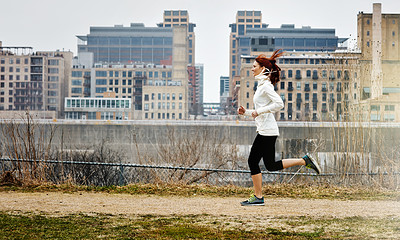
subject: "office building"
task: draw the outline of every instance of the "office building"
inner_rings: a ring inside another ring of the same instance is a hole
[[[171,60],[169,65],[137,63],[127,64],[94,63],[94,66],[88,69],[92,61],[88,60],[91,57],[85,56],[83,61],[80,57],[74,60],[74,64],[71,76],[71,87],[70,96],[80,98],[84,97],[99,98],[103,98],[105,93],[113,93],[112,98],[121,99],[130,99],[131,103],[131,113],[122,115],[122,120],[130,119],[185,119],[189,117],[187,57],[187,31],[185,27],[181,26],[177,26],[171,29],[173,33],[173,39]],[[92,119],[95,115],[88,116],[86,109],[78,110],[75,106],[76,113],[71,113],[70,116],[82,119]],[[120,115],[110,114],[103,119],[120,119]]]
[[[77,36],[80,41],[78,43],[78,54],[82,52],[92,52],[94,55],[94,63],[116,63],[131,64],[136,62],[141,63],[148,63],[169,65],[172,57],[172,43],[173,33],[172,28],[149,27],[145,27],[143,23],[131,23],[130,27],[125,27],[122,25],[116,25],[112,27],[90,27],[90,34]]]

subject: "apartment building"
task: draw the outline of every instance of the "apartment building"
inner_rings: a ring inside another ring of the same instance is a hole
[[[359,59],[359,53],[298,52],[286,52],[286,54],[280,58],[278,64],[281,68],[281,80],[274,88],[284,101],[284,108],[276,114],[276,119],[290,121],[342,121],[348,119],[348,114],[350,107],[350,102],[360,98]],[[254,108],[253,101],[254,94],[258,83],[252,75],[251,69],[255,58],[259,53],[254,52],[249,56],[243,56],[240,80],[236,86],[238,94],[239,104],[247,108]]]
[[[45,111],[50,114],[44,114],[43,117],[63,117],[64,106],[63,102],[68,93],[70,78],[70,71],[72,63],[72,52],[51,51],[41,52],[33,52],[32,48],[28,47],[10,47],[2,46],[0,50],[0,110],[15,111]]]
[[[335,34],[335,29],[316,29],[309,26],[304,26],[296,29],[294,24],[284,24],[279,28],[270,28],[268,24],[262,23],[262,15],[261,11],[238,11],[236,15],[236,22],[229,25],[231,29],[230,38],[230,59],[229,76],[231,83],[230,95],[232,98],[234,94],[235,81],[232,80],[236,76],[240,76],[241,63],[240,56],[245,55],[250,55],[251,52],[271,52],[277,49],[282,49],[285,51],[333,51],[337,49],[338,42],[342,42],[347,39],[339,39]],[[235,105],[236,100],[232,99],[233,104]]]

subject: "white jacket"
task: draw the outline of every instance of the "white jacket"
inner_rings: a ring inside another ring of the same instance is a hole
[[[258,115],[255,120],[257,131],[260,135],[267,136],[279,136],[279,130],[273,113],[277,112],[284,107],[283,101],[279,95],[275,92],[274,87],[270,81],[268,76],[265,76],[262,72],[258,75],[254,77],[258,80],[258,85],[253,99],[255,110],[249,109],[245,111],[244,116],[251,116],[254,111],[258,112]]]

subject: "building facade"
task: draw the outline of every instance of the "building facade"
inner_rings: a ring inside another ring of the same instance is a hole
[[[114,93],[113,97],[117,99],[129,99],[131,102],[132,113],[122,118],[122,120],[129,119],[186,119],[189,115],[188,86],[187,57],[187,29],[182,26],[177,26],[172,28],[173,34],[173,51],[171,58],[170,65],[161,65],[140,63],[130,64],[117,64],[95,63],[92,68],[87,68],[91,61],[82,61],[76,58],[71,75],[71,84],[70,97],[81,97],[103,98],[105,93]],[[82,117],[84,116],[77,113],[70,116]],[[85,116],[86,120],[91,118]],[[82,110],[76,112],[82,112]]]
[[[294,24],[284,24],[279,28],[269,28],[267,24],[262,23],[262,13],[259,11],[238,11],[236,15],[236,22],[229,25],[231,29],[230,38],[230,49],[229,78],[231,82],[230,92],[230,98],[228,99],[233,105],[232,109],[238,108],[236,96],[238,92],[235,92],[236,84],[235,76],[241,76],[241,55],[248,56],[253,52],[271,52],[277,49],[282,49],[285,51],[335,51],[339,43],[347,39],[339,39],[335,34],[335,29],[314,29],[308,26],[304,26],[296,29]]]
[[[400,114],[398,110],[400,107],[400,85],[398,78],[400,71],[400,22],[400,14],[388,14],[382,13],[382,5],[379,3],[374,3],[372,13],[359,12],[357,16],[357,42],[362,54],[360,59],[362,100],[358,103],[359,109],[362,113],[362,120],[367,121],[400,121]]]
[[[114,91],[104,93],[102,98],[94,97],[69,97],[65,98],[65,119],[72,119],[95,120],[127,120],[131,119],[132,111],[131,99],[116,98]]]
[[[72,52],[51,51],[43,52],[32,52],[32,48],[25,48],[12,47],[14,48],[1,47],[0,52],[0,110],[15,111],[43,111],[56,112],[48,116],[54,116],[59,118],[63,117],[64,107],[64,99],[68,93],[70,78],[70,71],[72,64]],[[23,51],[28,49],[28,53]]]
[[[158,24],[158,27],[146,27],[142,24],[132,24],[128,27],[117,25],[113,27],[91,27],[89,35],[79,36],[78,55],[93,53],[93,63],[91,68],[89,64],[78,64],[79,58],[72,72],[70,97],[102,97],[103,92],[114,92],[117,98],[131,98],[133,114],[128,117],[132,119],[185,119],[189,117],[189,110],[193,111],[198,104],[199,98],[199,90],[194,59],[195,55],[195,37],[194,30],[195,24],[189,22],[188,12],[184,10],[166,10],[164,14],[163,23]]]
[[[340,53],[302,52],[288,52],[278,60],[278,64],[282,70],[281,73],[281,80],[274,88],[284,101],[284,107],[280,112],[276,113],[276,119],[287,121],[342,121],[349,118],[348,113],[350,109],[350,102],[360,99],[359,58],[359,53],[344,54]],[[258,83],[254,78],[251,71],[252,65],[258,53],[253,53],[252,56],[242,56],[242,68],[238,93],[239,104],[247,108],[254,109],[253,99]]]
[[[169,28],[177,26],[182,26],[187,27],[188,35],[188,64],[194,67],[195,63],[195,34],[194,29],[197,25],[189,22],[189,15],[187,10],[165,10],[163,16],[163,22],[158,24],[158,27],[167,28]]]
[[[125,27],[122,25],[116,25],[113,27],[90,27],[90,33],[86,35],[77,36],[80,41],[78,44],[78,54],[82,52],[92,52],[94,55],[94,62],[113,63],[148,63],[161,64],[170,62],[172,55],[172,39],[173,35],[172,28],[149,27],[145,27],[143,23],[131,23],[130,27]]]
[[[358,48],[354,51],[350,50],[323,51],[286,51],[285,55],[280,58],[278,64],[281,68],[281,81],[274,87],[284,101],[285,107],[275,115],[277,119],[289,121],[390,121],[400,121],[400,112],[396,111],[400,106],[400,85],[398,79],[400,72],[399,28],[400,14],[381,14],[381,4],[373,4],[373,13],[367,13],[359,12],[358,17]],[[272,53],[268,51],[254,52],[247,56],[242,56],[240,78],[236,78],[233,92],[237,97],[239,105],[249,108],[254,108],[252,101],[257,85],[251,73],[251,66],[257,54],[264,53],[268,56]],[[259,50],[255,48],[251,50]]]

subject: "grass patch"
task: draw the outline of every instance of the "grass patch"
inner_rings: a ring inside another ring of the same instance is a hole
[[[214,186],[201,184],[197,185],[173,184],[132,184],[124,186],[108,186],[104,187],[88,186],[82,186],[67,184],[53,185],[55,184],[44,184],[42,185],[16,186],[1,186],[0,191],[35,192],[63,192],[67,193],[78,192],[97,192],[118,194],[122,193],[127,194],[145,194],[165,196],[173,195],[174,196],[183,196],[187,197],[194,196],[225,196],[246,197],[253,192],[251,188],[232,186]],[[391,200],[400,201],[400,192],[382,189],[362,187],[342,187],[329,185],[293,184],[264,184],[263,190],[265,197],[301,198],[306,199],[357,200]]]
[[[354,239],[383,238],[396,239],[400,238],[400,219],[386,218],[382,219],[353,217],[354,218],[329,218],[291,217],[267,218],[255,219],[250,217],[245,219],[237,219],[225,216],[194,215],[182,216],[167,216],[146,215],[138,216],[104,215],[97,214],[93,215],[77,214],[66,216],[58,216],[35,215],[30,213],[24,214],[12,214],[0,211],[0,236],[4,239],[92,239],[96,238],[103,239],[336,239]]]

